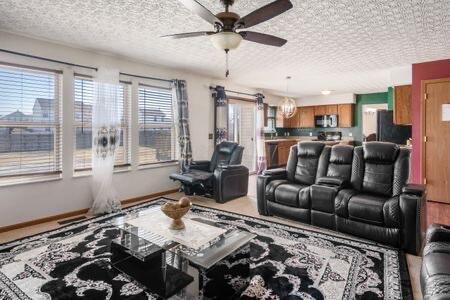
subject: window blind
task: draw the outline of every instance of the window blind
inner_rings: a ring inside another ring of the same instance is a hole
[[[75,147],[74,152],[74,171],[86,171],[91,170],[92,166],[92,112],[93,104],[94,84],[93,80],[87,77],[80,76],[76,76],[74,82],[74,143]],[[121,83],[118,87],[119,116],[121,121],[120,130],[120,146],[116,149],[115,166],[118,167],[129,165],[130,159],[130,135],[129,131],[130,119],[130,99],[131,95],[130,90],[130,84],[126,83]]]
[[[139,115],[139,165],[145,165],[157,163],[174,161],[176,159],[175,154],[175,130],[173,116],[172,91],[167,89],[157,88],[141,84],[139,88],[138,103]]]
[[[58,174],[62,172],[62,144],[61,83],[61,74],[56,71],[44,71],[26,68],[0,65],[0,177],[2,181],[14,177],[19,177],[33,175]]]

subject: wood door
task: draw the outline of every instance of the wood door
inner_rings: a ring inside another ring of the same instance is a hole
[[[394,123],[398,125],[409,125],[412,123],[411,116],[412,92],[412,85],[404,85],[402,86],[398,86],[394,87],[394,101],[393,105],[394,115]]]
[[[329,115],[337,115],[338,113],[338,106],[336,105],[326,105],[326,114]]]
[[[443,104],[450,104],[450,79],[423,81],[424,101],[423,99],[424,128],[423,167],[426,186],[427,186],[427,199],[439,202],[450,203],[450,157],[449,153],[450,145],[450,121],[443,121]]]
[[[338,119],[339,127],[344,128],[346,128],[354,126],[353,118],[354,114],[354,105],[352,104],[339,104],[338,107]]]
[[[307,107],[302,107],[298,110],[300,111],[299,115],[300,119],[299,123],[299,127],[304,128],[311,128],[315,127],[314,116],[315,118],[314,112],[315,114],[315,107],[311,106]]]
[[[327,112],[326,105],[321,105],[319,106],[314,106],[314,116],[326,115],[326,110]]]

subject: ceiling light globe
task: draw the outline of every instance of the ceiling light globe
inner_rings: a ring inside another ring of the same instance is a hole
[[[229,50],[236,49],[240,44],[243,38],[240,34],[233,32],[220,32],[210,36],[210,39],[212,43],[216,48],[220,50],[224,50],[228,49]]]
[[[285,97],[279,108],[280,111],[284,118],[289,118],[293,117],[295,113],[297,108],[296,106],[296,102],[291,98]]]

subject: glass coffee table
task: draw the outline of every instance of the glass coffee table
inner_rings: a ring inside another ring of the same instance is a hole
[[[112,265],[117,269],[129,275],[144,285],[152,292],[164,298],[176,297],[186,299],[196,299],[213,291],[208,290],[208,284],[212,284],[217,291],[218,282],[223,283],[227,273],[235,264],[229,262],[239,261],[239,274],[249,277],[250,247],[250,241],[257,235],[235,228],[228,228],[189,212],[183,218],[186,228],[182,230],[169,230],[171,219],[164,215],[160,209],[161,205],[155,205],[146,209],[111,220],[111,224],[119,229],[119,237],[113,241],[111,246],[112,258]],[[219,276],[223,278],[214,278]],[[239,288],[236,293],[240,292]]]

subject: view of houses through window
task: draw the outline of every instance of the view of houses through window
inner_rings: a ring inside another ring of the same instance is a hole
[[[63,125],[62,108],[62,72],[0,65],[0,180],[8,180],[12,177],[22,178],[26,175],[58,174],[62,173],[62,129]],[[172,90],[165,88],[158,88],[140,84],[138,95],[138,110],[139,138],[137,142],[139,146],[137,161],[141,165],[175,161],[175,129],[173,115]],[[92,167],[92,116],[94,85],[92,78],[75,74],[73,103],[74,107],[74,140],[73,159],[75,171],[89,171]],[[131,162],[131,83],[121,82],[118,87],[119,101],[119,114],[121,122],[120,144],[116,154],[116,166],[128,166]]]
[[[46,174],[53,173],[57,174],[62,172],[61,147],[61,130],[62,126],[61,115],[61,93],[60,74],[56,72],[45,71],[23,68],[10,67],[2,65],[0,69],[0,178],[6,178],[27,175]]]

